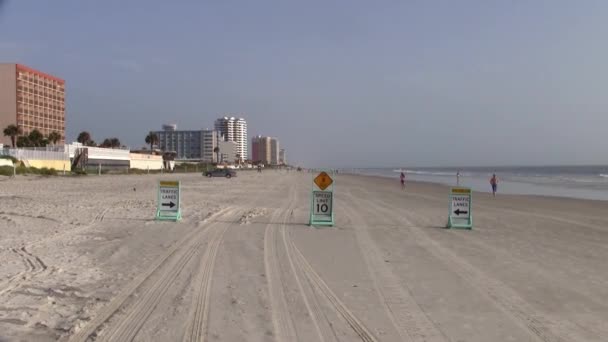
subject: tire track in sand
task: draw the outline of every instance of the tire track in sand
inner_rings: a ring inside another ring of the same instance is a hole
[[[15,289],[28,279],[28,276],[33,277],[47,271],[47,266],[39,257],[27,251],[26,246],[19,248],[9,248],[8,250],[14,254],[20,259],[24,266],[24,270],[19,272],[6,280],[0,283],[0,296],[1,296]]]
[[[33,277],[37,277],[45,273],[52,272],[40,257],[29,252],[26,248],[31,249],[31,247],[37,246],[59,238],[66,235],[73,234],[78,231],[94,227],[97,224],[103,222],[106,215],[113,207],[106,207],[96,214],[94,218],[87,224],[81,227],[74,229],[62,231],[61,233],[55,234],[47,238],[43,238],[25,245],[20,248],[9,248],[10,251],[18,256],[24,264],[25,270],[24,270],[5,280],[0,283],[0,297],[5,295],[18,288]],[[48,219],[55,222],[59,222],[59,221],[52,219]]]
[[[376,338],[371,333],[363,323],[358,319],[329,287],[308,262],[301,252],[293,242],[285,225],[282,230],[283,241],[289,257],[293,260],[295,265],[301,270],[314,288],[324,297],[334,310],[352,329],[359,337],[363,342],[377,342]]]
[[[283,212],[288,210],[289,205],[276,210],[271,217],[270,221],[265,230],[264,245],[264,260],[266,277],[268,282],[269,299],[271,306],[271,312],[274,329],[274,335],[277,342],[297,341],[297,336],[291,315],[289,311],[284,290],[285,287],[281,275],[278,252],[276,246],[276,222]]]
[[[332,325],[327,318],[318,301],[317,294],[313,285],[309,282],[302,282],[301,277],[303,270],[293,260],[291,250],[284,244],[285,240],[284,235],[286,224],[293,212],[297,198],[297,192],[295,188],[290,188],[290,201],[286,211],[284,211],[281,219],[280,224],[276,224],[272,227],[274,236],[272,241],[276,244],[278,243],[277,229],[280,229],[283,234],[283,245],[286,256],[295,281],[298,287],[299,292],[302,299],[313,324],[318,337],[318,341],[322,342],[329,341],[338,341]],[[322,317],[325,320],[321,321]]]
[[[294,189],[290,189],[292,202],[285,213],[280,226],[282,240],[288,260],[304,301],[310,314],[318,334],[320,341],[331,340],[338,340],[333,330],[331,323],[327,319],[317,300],[315,293],[320,294],[326,301],[337,315],[342,318],[345,322],[357,335],[363,342],[376,342],[377,340],[365,326],[348,308],[330,288],[316,272],[292,240],[287,224],[295,206],[297,198],[297,194]],[[312,302],[308,300],[304,283],[300,279],[299,273],[307,279],[312,291],[311,296]],[[321,324],[318,322],[320,317],[324,317],[326,321]],[[278,340],[279,342],[286,341],[296,341],[294,340]],[[274,239],[269,241],[274,243]]]
[[[138,312],[148,309],[151,304],[150,299],[158,299],[158,292],[163,290],[163,287],[167,284],[166,280],[171,279],[176,275],[173,271],[179,267],[183,268],[186,264],[183,262],[191,259],[196,249],[191,247],[197,244],[203,237],[207,233],[209,228],[201,231],[199,227],[195,227],[180,240],[172,245],[168,250],[151,263],[147,269],[126,285],[120,293],[111,300],[111,302],[101,309],[93,319],[83,328],[72,336],[69,341],[77,341],[84,342],[88,340],[90,336],[95,334],[99,327],[105,323],[117,310],[121,308],[127,299],[154,273],[161,268],[170,257],[182,250],[180,257],[171,259],[169,270],[146,291],[147,296],[143,294],[137,298]],[[205,219],[203,222],[227,216],[235,212],[235,208],[227,208],[221,210]],[[100,341],[108,336],[104,336],[99,338]],[[155,291],[150,291],[152,287]],[[212,223],[213,226],[218,223]]]
[[[551,318],[543,314],[531,305],[512,289],[500,281],[487,275],[464,259],[432,238],[421,228],[417,227],[405,216],[401,216],[397,219],[405,226],[415,239],[417,244],[425,249],[432,255],[452,269],[473,288],[484,295],[517,324],[529,333],[530,337],[535,341],[552,342],[587,341],[586,337],[572,333],[580,330],[573,323],[555,317]],[[389,215],[399,208],[389,208],[379,205],[373,201],[366,201],[368,205],[378,212],[383,212]]]
[[[275,341],[284,342],[301,341],[303,337],[298,336],[289,307],[286,302],[285,289],[285,277],[291,275],[297,286],[301,298],[312,323],[317,337],[314,341],[339,341],[331,323],[320,305],[319,300],[325,298],[322,291],[310,280],[310,276],[306,276],[307,271],[296,258],[285,234],[287,222],[293,214],[297,199],[296,189],[291,187],[289,196],[290,200],[285,206],[276,210],[265,232],[265,264],[272,310],[273,324],[275,328]],[[287,269],[292,271],[287,272],[279,266],[281,260],[287,260]],[[338,316],[342,317],[340,313],[331,302],[328,302]],[[284,251],[286,258],[279,257],[279,248]]]
[[[212,234],[208,246],[202,259],[200,268],[198,272],[198,276],[195,283],[199,284],[195,294],[195,304],[189,316],[189,323],[185,330],[184,342],[197,341],[205,341],[206,337],[209,314],[209,306],[212,280],[216,257],[224,235],[230,224],[224,224],[209,234]]]
[[[34,277],[48,270],[47,266],[41,259],[41,258],[27,251],[35,246],[48,241],[50,239],[67,233],[59,233],[50,238],[43,239],[25,244],[21,247],[8,248],[8,250],[18,256],[18,257],[24,264],[24,270],[19,272],[5,280],[0,282],[0,297],[16,289],[28,280],[28,274],[30,277]],[[50,218],[43,218],[36,216],[17,214],[8,214],[38,219],[42,219],[57,223],[61,222]],[[94,220],[88,225],[85,227],[90,227],[96,223],[101,214],[101,220],[109,208],[107,208],[101,213],[97,214]]]
[[[373,281],[375,290],[380,298],[384,310],[403,341],[413,341],[417,342],[428,341],[435,341],[440,342],[449,340],[418,304],[412,295],[409,288],[405,288],[401,280],[387,267],[381,252],[366,228],[353,224],[357,241],[361,249],[369,273]],[[358,208],[346,207],[345,214],[352,218],[354,222],[367,222],[361,213],[364,208],[357,204]],[[349,192],[345,195],[350,199],[350,203],[357,203],[359,200]]]
[[[220,222],[216,222],[197,237],[193,238],[191,242],[184,248],[185,252],[176,260],[172,260],[167,267],[169,272],[165,273],[140,295],[138,297],[138,301],[130,308],[127,316],[116,325],[108,328],[100,339],[100,341],[129,341],[133,340],[148,318],[152,313],[164,295],[181,272],[198,253],[207,240],[210,240],[204,256],[208,256],[209,250],[215,245],[216,241],[218,245],[227,226],[232,223]],[[209,258],[203,258],[202,268],[209,269],[211,267]],[[237,218],[230,214],[226,221],[231,222],[235,222]],[[205,238],[209,235],[211,235],[210,239]],[[200,320],[199,324],[206,323]],[[210,275],[206,279],[210,281]],[[208,272],[203,269],[203,273]]]

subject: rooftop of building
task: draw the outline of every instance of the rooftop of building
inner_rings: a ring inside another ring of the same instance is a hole
[[[218,118],[218,120],[229,120],[246,121],[245,119],[241,117],[242,118],[230,117],[225,116],[221,118]]]
[[[54,80],[63,84],[65,84],[65,80],[58,77],[38,70],[22,64],[16,63],[0,63],[0,64],[7,65],[16,65],[17,70],[20,70],[33,73],[46,78]]]

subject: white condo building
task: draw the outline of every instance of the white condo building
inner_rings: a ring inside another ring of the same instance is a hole
[[[246,120],[242,118],[228,117],[224,117],[222,118],[218,118],[215,122],[215,130],[224,136],[225,141],[233,141],[236,145],[235,154],[238,154],[241,161],[246,160],[248,155],[247,126]]]

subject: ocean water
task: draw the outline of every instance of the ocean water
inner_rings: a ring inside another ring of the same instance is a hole
[[[342,170],[345,172],[394,178],[398,185],[400,171],[406,173],[406,180],[422,181],[450,185],[456,185],[457,180],[456,173],[460,172],[459,185],[470,187],[477,191],[486,192],[491,192],[489,180],[494,172],[499,180],[498,187],[498,193],[552,196],[602,200],[608,200],[608,166],[573,166],[523,167],[480,167],[446,168],[363,168]]]

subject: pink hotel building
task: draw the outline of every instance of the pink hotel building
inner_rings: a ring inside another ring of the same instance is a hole
[[[12,123],[20,126],[25,136],[36,128],[45,136],[54,131],[62,136],[60,144],[65,142],[65,81],[59,78],[19,64],[0,64],[0,131]],[[10,145],[10,138],[0,134],[0,143]]]

